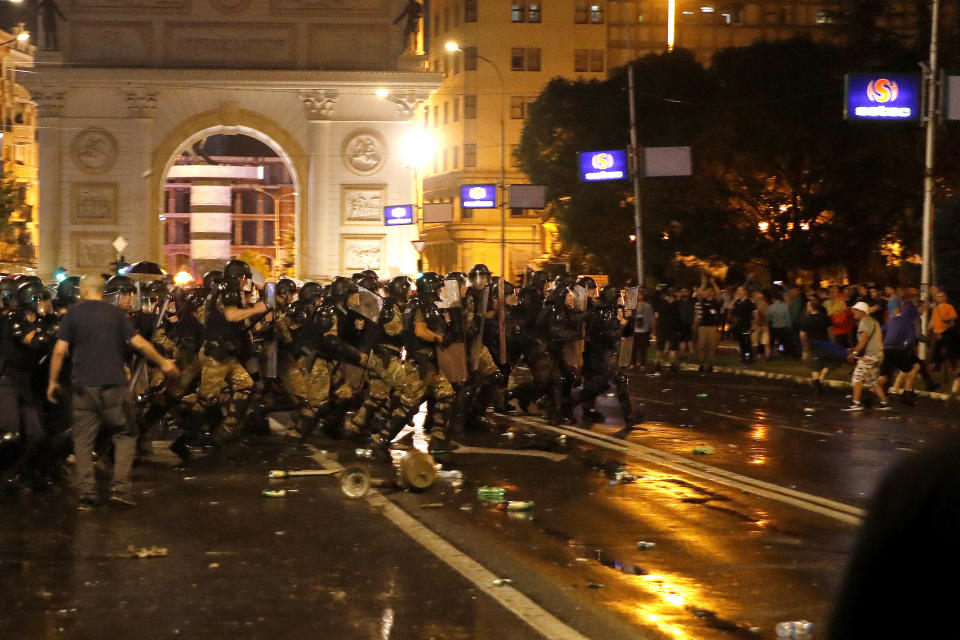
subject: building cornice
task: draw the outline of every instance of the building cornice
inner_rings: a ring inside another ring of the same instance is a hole
[[[196,69],[104,68],[82,67],[59,67],[52,65],[44,67],[43,79],[25,78],[27,86],[54,84],[73,87],[110,87],[197,88],[255,88],[263,90],[295,91],[300,90],[336,90],[348,87],[379,88],[401,88],[428,92],[440,86],[442,74],[429,72],[371,71],[248,70]]]

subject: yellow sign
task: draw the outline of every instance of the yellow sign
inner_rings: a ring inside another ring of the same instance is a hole
[[[579,277],[589,277],[593,279],[596,283],[598,288],[603,286],[609,284],[609,275],[599,275],[583,274]]]

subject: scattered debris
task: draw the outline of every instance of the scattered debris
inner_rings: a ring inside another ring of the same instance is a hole
[[[697,396],[697,398],[706,398],[708,397],[708,393],[698,393]]]
[[[613,486],[617,484],[628,484],[636,481],[636,477],[625,469],[621,467],[614,472],[613,477],[609,484]]]
[[[604,587],[604,585],[600,583],[589,583],[588,582],[587,587],[593,589],[599,589]]]
[[[492,581],[492,586],[501,586],[512,585],[513,581],[508,578],[499,578]]]
[[[714,447],[707,445],[702,445],[693,448],[692,453],[695,455],[714,455]]]
[[[534,501],[507,501],[505,506],[505,510],[514,512],[529,511],[534,508]]]
[[[306,469],[304,470],[270,470],[268,477],[271,479],[277,479],[294,477],[315,476],[325,476],[337,474],[337,470],[333,469]]]
[[[499,504],[506,501],[505,495],[507,494],[505,488],[484,486],[477,489],[477,496],[480,500]]]
[[[167,548],[163,547],[136,547],[130,544],[125,551],[120,553],[109,554],[105,557],[113,559],[142,559],[162,557],[167,557],[169,553]]]
[[[814,623],[804,620],[794,621],[780,622],[775,627],[777,638],[797,639],[798,640],[811,638],[814,628]]]
[[[262,491],[262,496],[268,498],[283,498],[287,497],[292,494],[298,492],[298,490],[292,489],[283,489],[281,490],[266,490]]]
[[[463,480],[463,472],[460,470],[442,470],[438,468],[437,475],[438,479],[449,480]]]
[[[591,559],[582,557],[577,557],[576,559],[575,557],[575,562],[582,563],[589,563]]]
[[[433,503],[421,504],[420,507],[421,509],[434,508],[441,508],[444,506],[443,503],[435,502],[437,503]]]
[[[466,504],[461,505],[460,510],[463,511],[468,512],[472,512],[475,506],[471,503],[464,503]]]
[[[215,569],[220,568],[220,564],[215,562],[208,564],[208,569]]]
[[[652,549],[656,547],[656,543],[645,541],[638,541],[637,546],[638,550],[644,551]]]

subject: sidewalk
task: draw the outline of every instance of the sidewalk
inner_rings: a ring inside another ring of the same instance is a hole
[[[741,362],[735,344],[726,341],[721,343],[710,370],[715,373],[738,375],[760,378],[789,381],[797,384],[812,385],[809,367],[805,362],[798,360],[790,360],[777,357],[769,361],[756,361],[748,365]],[[848,363],[831,370],[823,384],[828,387],[847,389],[852,387],[850,380],[853,366]],[[916,390],[918,397],[947,401],[955,397],[950,393]],[[684,371],[699,371],[699,364],[689,360],[678,361],[678,367]],[[655,348],[650,348],[647,359],[649,370],[659,355]],[[949,389],[949,383],[942,383],[941,388]]]

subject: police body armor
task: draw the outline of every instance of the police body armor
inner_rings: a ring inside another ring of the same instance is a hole
[[[206,306],[204,329],[203,335],[204,339],[203,347],[205,352],[208,356],[220,361],[233,357],[237,358],[241,362],[245,361],[250,350],[249,337],[242,323],[228,321],[219,306],[243,308],[242,294],[238,287],[225,284],[217,288],[208,299]]]
[[[545,303],[538,322],[538,329],[542,337],[546,340],[548,349],[555,358],[562,360],[571,367],[578,368],[582,365],[582,314],[567,307],[562,297],[554,296]]]
[[[450,382],[455,384],[465,382],[469,376],[469,370],[467,358],[467,343],[468,329],[466,325],[465,311],[460,296],[460,281],[453,279],[444,280],[444,286],[440,293],[440,301],[437,305],[441,318],[441,328],[438,332],[447,336],[444,345],[435,345],[438,368],[447,378]]]
[[[365,337],[366,349],[374,353],[382,360],[386,362],[391,358],[400,358],[401,353],[404,343],[402,330],[392,336],[385,328],[398,320],[402,326],[403,310],[403,304],[398,300],[387,297],[384,301],[376,322],[372,324]]]

